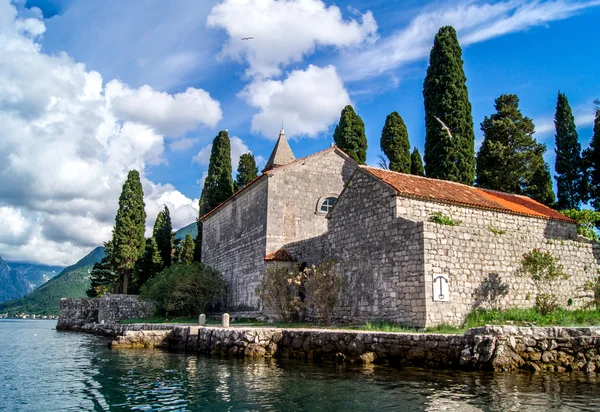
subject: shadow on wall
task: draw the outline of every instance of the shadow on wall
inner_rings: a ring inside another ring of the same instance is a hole
[[[499,303],[500,299],[509,293],[509,285],[503,281],[501,277],[498,273],[492,272],[485,278],[474,292],[474,300],[473,309],[495,309],[499,308]]]

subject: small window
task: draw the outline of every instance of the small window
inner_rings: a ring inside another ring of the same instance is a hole
[[[336,202],[337,198],[333,197],[328,197],[321,203],[319,211],[325,213],[327,213],[332,209]]]

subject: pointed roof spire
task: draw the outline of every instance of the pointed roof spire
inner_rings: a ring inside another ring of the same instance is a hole
[[[263,173],[274,168],[275,167],[284,165],[289,163],[295,160],[295,157],[285,137],[284,129],[282,128],[280,132],[279,137],[268,161],[264,169],[263,168]]]

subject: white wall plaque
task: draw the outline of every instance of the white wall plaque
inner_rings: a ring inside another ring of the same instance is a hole
[[[449,301],[449,284],[448,275],[444,274],[433,274],[433,301]]]

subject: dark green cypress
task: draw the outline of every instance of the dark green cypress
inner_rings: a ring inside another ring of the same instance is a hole
[[[367,146],[367,141],[364,124],[361,118],[355,112],[351,105],[348,105],[342,110],[339,123],[336,127],[333,135],[335,144],[343,151],[360,164],[365,164],[366,160]]]
[[[116,280],[116,274],[113,269],[109,257],[105,256],[101,261],[94,264],[90,273],[91,283],[90,289],[86,291],[87,296],[91,298],[96,297],[100,297],[107,293],[113,292]]]
[[[163,270],[165,266],[161,256],[160,250],[155,237],[151,237],[146,240],[146,246],[143,255],[138,261],[136,271],[137,276],[134,283],[137,291],[139,292],[141,286],[154,277]]]
[[[166,205],[165,205],[163,210],[157,215],[153,230],[153,237],[158,248],[162,263],[162,268],[169,267],[172,263],[172,259],[171,259],[173,247],[172,241],[173,237],[172,222],[170,216],[170,212]]]
[[[234,183],[234,191],[241,189],[258,176],[258,170],[254,156],[252,153],[245,153],[240,156],[239,161],[237,172],[236,179]]]
[[[589,148],[585,150],[584,155],[587,168],[586,178],[587,177],[586,193],[582,197],[587,200],[589,200],[596,211],[600,211],[600,107],[598,107],[596,111],[592,138],[590,142]],[[596,101],[596,103],[600,105],[600,102]]]
[[[411,169],[410,173],[414,175],[423,176],[424,176],[424,168],[422,159],[419,150],[415,147],[411,155]]]
[[[180,255],[180,262],[183,264],[191,264],[194,260],[194,254],[195,244],[191,234],[187,234],[184,240],[182,248]]]
[[[543,154],[546,150],[545,145],[539,145],[542,147],[537,150],[532,158],[531,168],[532,172],[527,182],[524,190],[524,194],[543,204],[551,207],[555,207],[555,195],[553,189],[551,176],[547,162],[543,159]]]
[[[145,222],[146,218],[145,205],[143,198],[143,192],[138,171],[133,170],[128,173],[127,179],[123,186],[119,201],[119,205],[113,230],[111,259],[115,269],[118,274],[117,293],[127,294],[133,272],[137,261],[143,254],[145,247]]]
[[[423,90],[425,110],[426,131],[425,152],[424,156],[426,173],[427,177],[450,180],[470,185],[474,183],[475,167],[474,134],[471,105],[469,101],[465,75],[463,69],[462,51],[458,42],[455,29],[450,26],[441,27],[435,37]]]
[[[195,242],[194,257],[194,261],[200,263],[202,262],[202,222],[198,219],[197,225],[198,229],[198,233],[196,238],[194,242]]]
[[[581,202],[581,190],[583,183],[583,168],[581,156],[581,146],[579,142],[573,114],[567,98],[565,94],[558,92],[556,111],[554,120],[556,129],[555,142],[556,146],[555,150],[556,156],[555,167],[557,186],[557,207],[560,209],[578,209]]]
[[[207,177],[205,181],[200,200],[200,216],[202,216],[227,199],[233,194],[233,186],[230,141],[227,131],[220,131],[213,141],[210,158]]]
[[[399,113],[395,111],[387,116],[382,132],[380,143],[381,149],[385,154],[389,160],[389,170],[404,173],[410,173],[411,167],[410,146],[407,129],[403,120]]]

